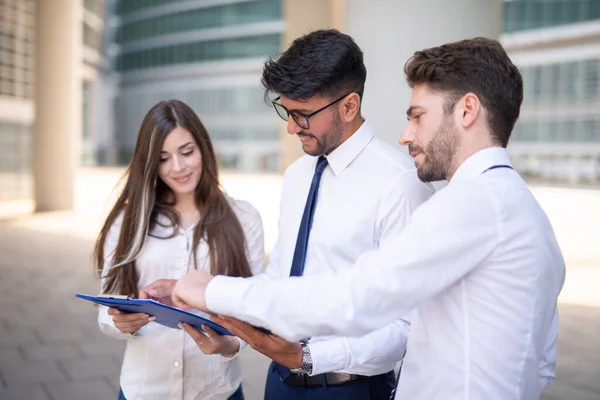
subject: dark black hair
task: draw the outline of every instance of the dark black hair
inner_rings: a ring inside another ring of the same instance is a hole
[[[318,95],[332,99],[352,92],[356,92],[362,95],[366,78],[366,70],[363,60],[363,54],[361,50],[351,37],[334,29],[318,30],[296,39],[288,49],[278,57],[273,57],[267,60],[264,67],[261,81],[266,91],[266,97],[270,93],[275,93],[294,100],[302,100]]]
[[[407,82],[411,88],[419,84],[425,84],[432,89],[447,94],[446,114],[451,112],[457,100],[467,93],[471,92],[478,96],[488,115],[488,121],[494,141],[503,147],[507,146],[512,130],[519,116],[523,95],[523,82],[520,72],[512,62],[501,44],[497,40],[479,37],[451,43],[415,52],[405,65],[404,70]]]

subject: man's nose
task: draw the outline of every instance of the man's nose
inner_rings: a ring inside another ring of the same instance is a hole
[[[287,121],[287,131],[290,135],[294,135],[302,131],[303,130],[295,121],[290,115]]]
[[[415,137],[414,132],[409,123],[404,129],[398,141],[399,145],[409,145],[414,142]]]

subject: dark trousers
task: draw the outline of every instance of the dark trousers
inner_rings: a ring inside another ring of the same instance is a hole
[[[240,384],[240,386],[234,394],[230,396],[228,400],[244,400],[244,396],[242,391],[242,387]],[[121,389],[120,391],[118,399],[119,400],[127,400],[124,395]]]
[[[395,376],[393,370],[388,373],[350,382],[337,386],[333,386],[310,388],[289,385],[283,381],[275,370],[272,362],[268,372],[264,399],[267,400],[370,400],[389,400],[391,393],[395,386]]]

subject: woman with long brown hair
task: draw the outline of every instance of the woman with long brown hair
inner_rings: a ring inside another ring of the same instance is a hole
[[[262,271],[264,264],[263,232],[260,215],[249,203],[235,200],[223,192],[219,184],[216,158],[208,133],[194,111],[181,101],[171,100],[158,103],[147,114],[142,122],[133,156],[124,178],[126,184],[107,218],[97,240],[94,255],[95,270],[102,283],[102,292],[137,297],[145,286],[160,279],[177,280],[193,269],[204,269],[214,274],[247,277]],[[235,357],[244,343],[234,337],[221,336],[206,326],[207,340],[196,343],[197,331],[185,325],[187,333],[152,323],[153,317],[139,313],[121,313],[116,309],[101,307],[98,319],[101,330],[110,337],[128,340],[121,372],[121,399],[243,399],[241,388],[241,367]]]

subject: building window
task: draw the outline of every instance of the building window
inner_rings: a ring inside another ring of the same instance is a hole
[[[181,2],[187,0],[118,0],[117,2],[116,13],[122,16],[132,12],[139,11],[150,8],[163,5]]]
[[[83,43],[87,46],[99,51],[102,45],[102,34],[90,27],[87,23],[83,22]]]
[[[600,60],[596,59],[592,59],[583,62],[584,90],[584,96],[586,100],[595,100],[600,99],[599,89],[600,85]]]
[[[32,147],[31,132],[31,128],[26,125],[0,122],[0,148],[3,150],[0,153],[0,189],[0,201],[15,200],[32,197],[31,174],[31,151]]]
[[[117,125],[116,136],[120,142],[119,146],[121,155],[120,160],[126,163],[131,155],[139,125],[148,109],[161,100],[170,99],[178,99],[186,103],[196,112],[207,129],[223,167],[251,171],[268,170],[275,171],[279,170],[279,160],[280,146],[279,141],[280,121],[271,108],[263,100],[264,89],[258,85],[230,87],[177,89],[168,90],[126,91],[118,98],[115,108]]]
[[[105,0],[84,0],[84,8],[88,11],[98,16],[98,17],[103,18],[104,16],[104,6]],[[135,2],[135,0],[134,1],[131,2]]]
[[[281,20],[281,0],[256,0],[246,2],[194,9],[159,16],[132,22],[125,22],[117,29],[117,42],[121,44],[132,41],[146,39],[158,36],[204,29],[272,21]],[[135,1],[122,1],[118,4],[124,3],[135,4]],[[152,1],[140,2],[148,5],[152,4]]]
[[[273,35],[255,36],[232,39],[225,39],[188,43],[165,47],[156,48],[121,54],[117,60],[117,70],[124,71],[157,67],[176,64],[181,64],[208,61],[246,58],[251,57],[264,57],[280,51],[280,34]]]
[[[596,0],[505,0],[503,6],[503,32],[510,32],[540,28],[587,21],[600,19],[600,1]]]
[[[33,80],[34,32],[34,5],[32,0],[5,0],[0,2],[0,96],[6,96],[20,98],[31,98],[33,94],[32,85]]]

